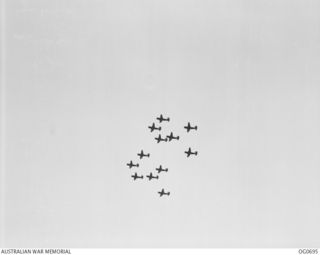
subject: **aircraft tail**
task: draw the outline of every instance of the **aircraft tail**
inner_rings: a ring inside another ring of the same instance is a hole
[[[170,192],[168,192],[168,195],[170,195]]]
[[[195,155],[198,155],[198,152],[196,150]]]
[[[199,129],[197,128],[199,127],[195,126],[195,130]]]
[[[137,167],[139,167],[139,164],[137,164]]]

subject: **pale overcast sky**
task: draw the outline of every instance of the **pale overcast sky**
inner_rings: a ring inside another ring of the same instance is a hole
[[[270,0],[217,0],[213,1],[199,0],[100,0],[44,0],[5,0],[5,14],[2,18],[4,33],[5,72],[4,87],[5,145],[2,194],[4,199],[2,210],[3,247],[95,247],[99,248],[120,247],[224,247],[228,248],[245,247],[320,247],[320,69],[320,2],[315,0]],[[172,131],[181,137],[180,141],[156,144],[154,137],[147,128],[161,112],[172,120],[164,125],[161,134],[165,135]],[[159,180],[139,180],[135,182],[130,177],[135,171],[145,175],[161,164],[169,169],[169,173],[161,173]],[[188,121],[199,126],[198,131],[187,134],[183,128]],[[199,156],[187,158],[183,152],[189,147],[199,151]],[[142,149],[151,153],[151,157],[140,161],[136,154]],[[131,170],[125,165],[131,160],[140,162],[140,168]],[[163,188],[171,192],[170,196],[159,197],[158,191]]]

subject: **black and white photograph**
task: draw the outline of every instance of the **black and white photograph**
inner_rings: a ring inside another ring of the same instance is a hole
[[[293,254],[317,254],[320,244],[320,0],[63,0],[1,0],[0,21],[0,164],[0,248],[2,254],[15,254],[29,248],[52,249],[90,249],[235,249],[293,249]]]

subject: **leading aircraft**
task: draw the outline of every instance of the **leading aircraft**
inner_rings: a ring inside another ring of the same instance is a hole
[[[170,132],[172,133],[168,136],[166,137],[170,140],[168,141],[172,141],[174,139],[175,140],[179,140],[179,136],[173,136],[173,132]]]
[[[162,168],[162,165],[160,165],[157,169],[156,167],[156,171],[159,173],[164,172],[168,172],[168,168],[164,168],[166,169]]]
[[[150,157],[150,153],[146,154],[145,155],[142,149],[141,152],[137,154],[140,158],[141,159],[144,157]]]
[[[135,181],[137,179],[143,179],[143,175],[139,176],[138,175],[136,171],[135,174],[131,176],[134,180]]]
[[[162,114],[161,113],[160,117],[155,118],[161,123],[164,121],[165,121],[169,122],[170,120],[169,116],[168,118],[164,118]]]
[[[197,130],[198,127],[196,126],[194,126],[192,127],[189,121],[187,126],[184,126],[184,128],[188,131],[186,132],[190,132],[192,130]]]
[[[146,176],[149,180],[150,181],[152,179],[159,179],[159,176],[153,176],[152,172],[151,171],[149,175],[146,175]]]
[[[155,141],[156,139],[158,144],[159,143],[162,142],[160,141],[167,142],[167,138],[162,138],[160,134],[159,135],[158,137],[155,137]]]
[[[187,157],[190,157],[190,155],[198,155],[198,152],[197,151],[193,152],[192,153],[190,146],[189,149],[186,151],[185,152],[187,155]]]
[[[170,192],[165,192],[163,188],[162,190],[158,192],[160,195],[161,198],[164,194],[165,195],[169,196],[170,194]]]
[[[127,162],[127,166],[131,169],[133,167],[139,167],[139,166],[138,162],[137,164],[133,164],[132,159],[128,164]]]
[[[151,130],[149,131],[153,132],[155,130],[161,131],[161,127],[160,126],[158,127],[155,126],[155,123],[154,123],[150,126],[147,127]]]

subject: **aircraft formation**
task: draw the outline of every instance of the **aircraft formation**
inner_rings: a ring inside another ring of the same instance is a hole
[[[160,164],[159,166],[155,168],[155,173],[151,172],[145,176],[142,174],[139,175],[136,171],[131,176],[134,182],[140,179],[140,181],[146,180],[151,181],[159,181],[161,173],[166,173],[170,170],[164,167]],[[181,136],[176,135],[171,131],[169,135],[160,134],[159,132],[158,136],[153,137],[157,144],[162,143],[166,143],[174,141],[179,141]],[[162,127],[159,125],[170,122],[170,117],[164,117],[162,113],[161,115],[155,119],[159,122],[157,125],[154,121],[148,128],[151,133],[158,132],[162,131]],[[198,151],[193,150],[189,147],[184,152],[187,158],[194,156],[198,156]],[[143,160],[145,158],[150,158],[151,154],[142,150],[137,153],[139,160]],[[189,121],[186,126],[183,127],[186,131],[188,133],[192,131],[197,131],[199,126],[195,125],[193,127]],[[126,164],[129,169],[135,168],[138,169],[140,168],[140,164],[136,161],[130,160],[130,162]],[[170,196],[170,192],[162,188],[158,193],[160,197],[166,196]]]

